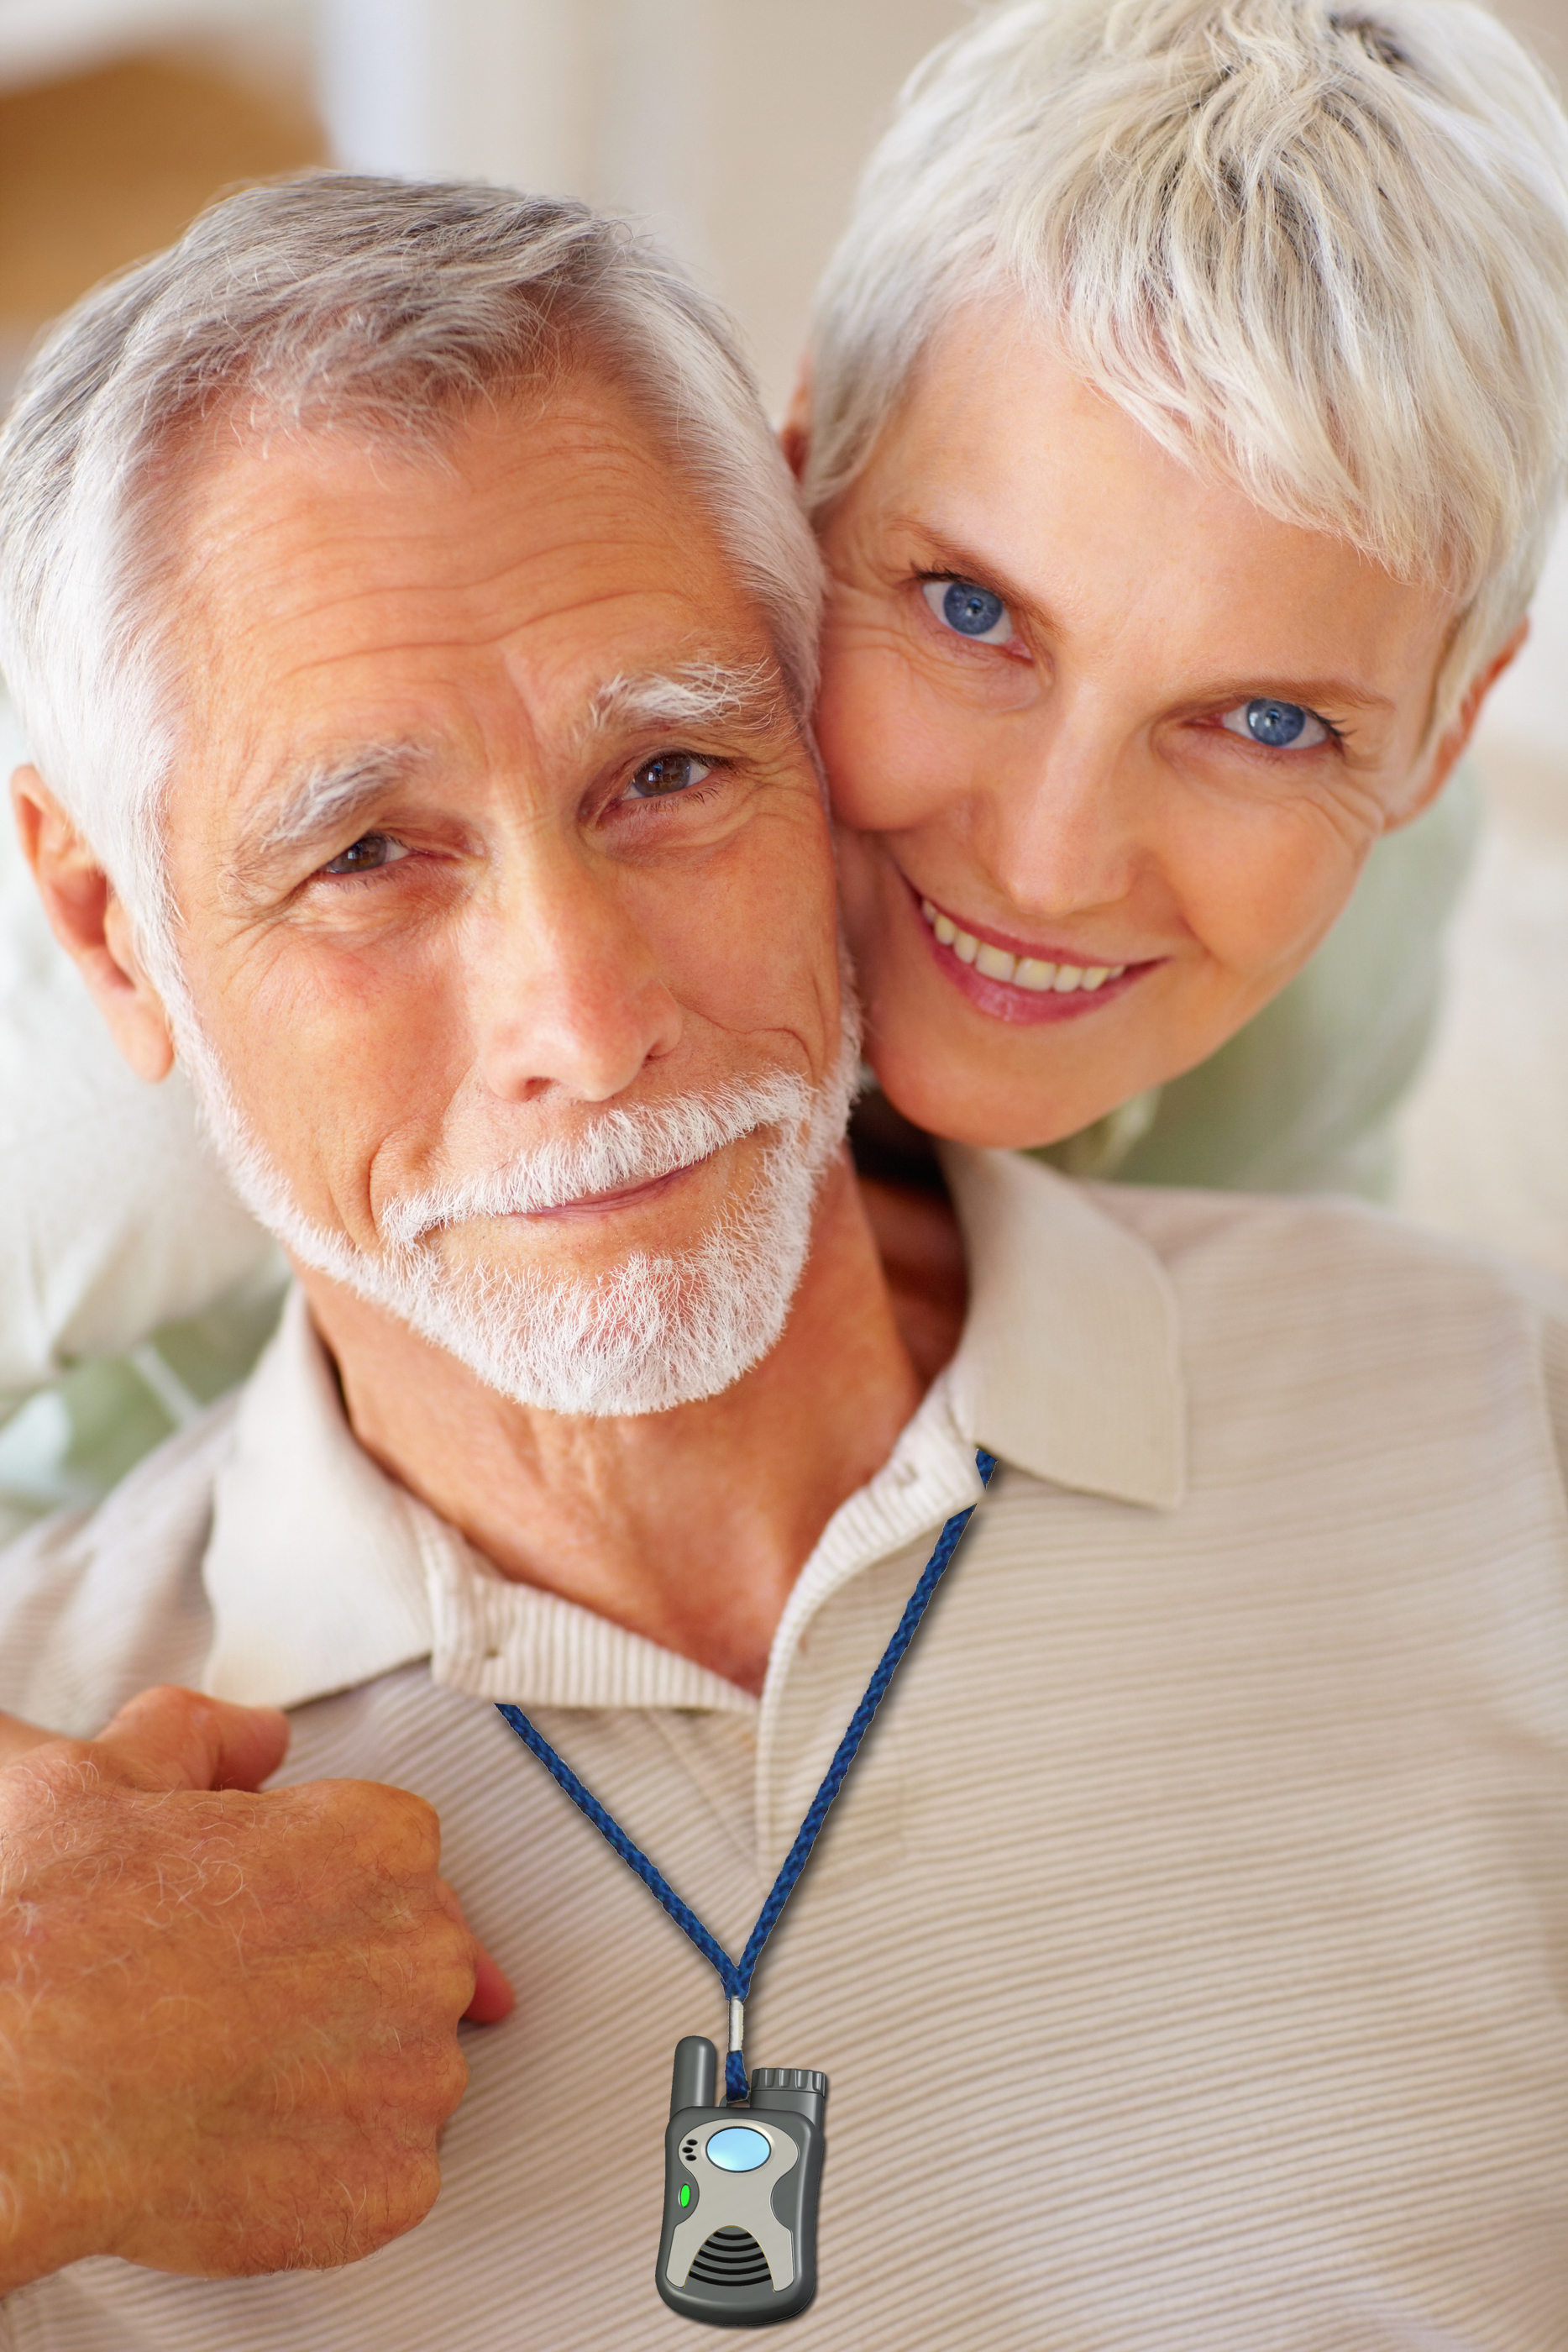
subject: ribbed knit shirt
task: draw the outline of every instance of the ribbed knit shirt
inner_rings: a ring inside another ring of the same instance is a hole
[[[440,2201],[404,2239],[342,2271],[204,2283],[94,2259],[15,2293],[0,2308],[5,2352],[636,2352],[709,2340],[654,2294],[670,2060],[677,2037],[723,2028],[713,1974],[488,1704],[519,1702],[731,1949],[737,1951],[946,1516],[977,1497],[976,1444],[1002,1463],[763,1962],[748,2012],[749,2061],[830,2074],[817,2302],[789,2331],[790,2352],[1560,2352],[1568,2339],[1568,1325],[1525,1276],[1349,1207],[1078,1186],[1007,1155],[954,1152],[948,1163],[971,1267],[965,1337],[880,1473],[831,1518],[784,1610],[761,1699],[586,1611],[497,1574],[359,1449],[300,1302],[246,1390],[151,1458],[94,1516],[53,1521],[0,1556],[0,1705],[81,1733],[154,1679],[295,1711],[285,1779],[375,1778],[417,1790],[441,1813],[444,1870],[519,1995],[501,2026],[464,2031],[472,2084],[444,2137]]]

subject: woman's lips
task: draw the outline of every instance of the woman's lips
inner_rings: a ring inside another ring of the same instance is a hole
[[[931,950],[945,975],[977,1006],[994,1017],[1015,1023],[1037,1024],[1082,1017],[1121,995],[1161,958],[1124,963],[1089,964],[1078,954],[972,929],[910,887],[910,893]]]

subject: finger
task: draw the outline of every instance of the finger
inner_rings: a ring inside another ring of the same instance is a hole
[[[49,1743],[59,1736],[11,1715],[0,1712],[0,1769],[34,1748]]]
[[[497,2023],[509,2015],[515,2007],[516,1996],[508,1979],[492,1957],[476,1942],[475,1952],[476,1984],[474,1995],[463,2015],[466,2021],[482,2024]]]
[[[474,1993],[463,2015],[465,2021],[486,2024],[497,2022],[512,2012],[517,1997],[500,1967],[474,1937],[472,1958],[475,1973]],[[458,1897],[447,1881],[436,1880],[437,1898],[446,1914],[473,1937]]]
[[[137,1785],[167,1788],[255,1790],[279,1765],[289,1745],[290,1728],[287,1717],[276,1709],[239,1706],[171,1685],[141,1693],[120,1710],[95,1742]]]

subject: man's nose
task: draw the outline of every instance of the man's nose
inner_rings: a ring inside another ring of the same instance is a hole
[[[474,942],[469,994],[479,1079],[499,1099],[522,1102],[553,1086],[583,1101],[607,1101],[632,1085],[645,1063],[674,1050],[682,1033],[683,1014],[650,942],[608,879],[562,844],[515,877],[486,908]]]

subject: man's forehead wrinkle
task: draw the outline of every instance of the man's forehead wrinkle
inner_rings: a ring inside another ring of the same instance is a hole
[[[184,577],[196,600],[223,609],[225,635],[243,628],[264,632],[292,621],[308,625],[318,604],[348,613],[410,593],[460,600],[513,594],[529,577],[560,572],[563,585],[613,545],[623,571],[645,571],[647,586],[667,572],[670,549],[680,544],[679,517],[661,512],[662,500],[627,499],[623,480],[585,480],[590,467],[529,499],[527,529],[490,532],[465,528],[454,512],[450,481],[437,509],[426,511],[396,499],[367,504],[352,484],[338,498],[332,485],[275,479],[257,485],[235,482],[222,507],[209,503]]]

